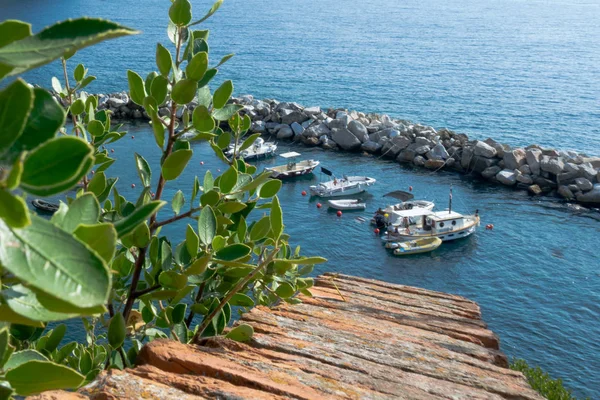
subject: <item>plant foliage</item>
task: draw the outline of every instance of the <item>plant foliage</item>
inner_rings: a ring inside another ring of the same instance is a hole
[[[207,43],[208,31],[191,29],[215,13],[223,1],[219,0],[198,20],[194,21],[189,0],[172,1],[167,32],[170,43],[156,45],[156,70],[143,79],[136,71],[127,71],[131,100],[144,108],[150,120],[162,162],[155,171],[140,154],[133,154],[142,189],[138,199],[127,199],[118,192],[118,176],[110,177],[110,167],[114,162],[105,146],[121,139],[126,133],[112,123],[110,111],[98,109],[98,98],[81,91],[96,79],[82,63],[75,67],[70,77],[66,61],[80,49],[108,39],[138,33],[132,29],[102,19],[82,18],[58,23],[33,35],[28,23],[11,20],[0,23],[0,78],[18,74],[61,58],[65,78],[51,78],[52,87],[62,100],[60,105],[46,89],[33,88],[18,77],[0,91],[0,260],[1,272],[0,321],[0,398],[38,393],[50,389],[76,388],[93,379],[102,369],[131,367],[144,342],[162,337],[189,343],[208,336],[225,335],[232,340],[250,341],[254,330],[246,324],[227,331],[234,307],[242,313],[257,304],[271,305],[280,300],[297,304],[296,293],[310,294],[312,265],[326,261],[320,257],[301,257],[299,248],[291,249],[277,193],[282,185],[240,158],[239,152],[250,144],[242,139],[250,127],[249,116],[239,116],[240,107],[229,102],[234,89],[232,81],[223,81],[212,95],[209,87],[219,67],[233,56],[229,54],[211,67]],[[227,167],[218,177],[209,171],[189,188],[177,187],[177,179],[187,166],[193,152],[190,142],[207,141]],[[39,196],[64,195],[58,211],[48,220],[27,209],[26,194]],[[85,341],[65,343],[66,326],[58,322],[78,317],[85,330]],[[178,243],[160,233],[162,227],[180,221],[186,239]],[[173,185],[179,189],[168,208],[163,195],[166,185]],[[168,116],[158,110],[167,107]],[[230,146],[233,155],[223,153]]]
[[[550,377],[548,373],[544,372],[540,367],[530,367],[526,361],[522,359],[516,359],[511,362],[510,367],[511,369],[522,372],[524,374],[532,388],[549,400],[577,400],[572,394],[572,392],[564,387],[561,379],[554,379]]]

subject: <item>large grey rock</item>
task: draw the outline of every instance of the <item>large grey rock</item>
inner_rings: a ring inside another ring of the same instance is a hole
[[[403,136],[398,136],[391,139],[385,143],[382,149],[383,155],[389,158],[396,158],[399,153],[404,149],[408,147],[411,143],[410,139]]]
[[[329,120],[328,125],[329,129],[342,129],[346,128],[346,126],[345,122],[340,119],[334,119],[330,121]]]
[[[382,148],[383,147],[381,144],[369,140],[361,144],[361,150],[371,153],[375,153],[379,152]]]
[[[540,173],[540,163],[542,155],[542,151],[536,148],[533,148],[531,149],[526,150],[526,160],[531,170],[532,174],[539,175]]]
[[[580,175],[585,178],[593,182],[598,172],[590,162],[586,162],[579,165],[579,167]]]
[[[590,163],[591,166],[595,168],[600,168],[600,157],[583,157],[582,160],[583,163]]]
[[[521,183],[529,185],[533,183],[533,179],[530,175],[526,174],[518,174],[516,178],[517,181]]]
[[[345,128],[339,129],[332,129],[332,137],[333,141],[339,145],[343,149],[349,151],[353,151],[359,149],[361,145],[361,141],[351,132]]]
[[[291,127],[287,125],[283,125],[285,126],[280,127],[278,131],[277,132],[277,139],[288,139],[294,136],[294,133]]]
[[[600,184],[595,184],[597,185],[594,185],[592,190],[585,193],[581,193],[577,195],[577,199],[578,201],[583,203],[600,204]]]
[[[474,152],[473,148],[471,147],[465,147],[462,152],[461,163],[462,168],[467,169],[470,167],[473,158]]]
[[[496,149],[497,154],[496,155],[497,157],[502,158],[506,152],[510,151],[510,146],[503,144],[500,143],[496,141],[491,138],[487,138],[484,142],[489,145]]]
[[[427,153],[431,150],[429,146],[427,145],[422,145],[415,148],[415,152],[420,155],[423,155]]]
[[[108,105],[112,108],[118,108],[127,104],[128,103],[128,99],[127,101],[120,98],[113,97],[109,97],[107,101]]]
[[[281,123],[290,125],[291,124],[295,122],[300,123],[300,124],[310,118],[306,115],[306,114],[300,111],[293,111],[288,109],[284,109],[280,111],[281,121]]]
[[[312,116],[317,115],[321,113],[321,108],[318,106],[314,106],[316,107],[308,107],[303,110],[307,115],[311,115]]]
[[[418,155],[414,158],[413,163],[414,165],[419,166],[424,166],[426,161],[421,155]]]
[[[573,171],[569,172],[565,172],[561,173],[556,176],[557,183],[567,185],[570,183],[575,182],[573,181],[577,178],[581,176],[579,171]]]
[[[554,157],[547,156],[543,156],[540,165],[541,170],[547,172],[557,175],[563,171],[564,167],[564,163],[562,159]]]
[[[526,164],[525,164],[520,167],[519,166],[519,171],[523,174],[527,175],[531,175],[532,173],[531,168]]]
[[[337,144],[326,135],[322,135],[324,136],[321,136],[320,141],[321,144],[324,149],[335,149],[339,146]]]
[[[419,146],[433,146],[433,142],[430,140],[424,137],[416,137],[415,139],[415,143]]]
[[[539,195],[543,193],[543,191],[539,185],[535,184],[530,186],[529,186],[528,190],[531,194],[535,195]]]
[[[398,131],[392,128],[386,128],[373,133],[369,135],[369,140],[376,141],[378,142],[382,137],[391,137],[391,138],[395,137],[399,135]]]
[[[295,136],[296,135],[300,135],[304,132],[305,128],[297,122],[293,122],[290,126]]]
[[[557,191],[559,195],[568,200],[575,198],[574,194],[573,193],[568,187],[564,185],[559,185]]]
[[[505,168],[515,170],[513,169],[518,169],[526,163],[526,152],[522,149],[517,149],[504,153],[503,159]]]
[[[479,156],[475,156],[474,159],[472,166],[472,170],[476,172],[481,174],[485,169],[498,164],[498,159],[488,158]]]
[[[436,170],[443,168],[446,164],[444,160],[438,159],[429,159],[425,161],[424,167],[429,169]]]
[[[477,141],[474,146],[474,154],[475,156],[479,156],[487,158],[492,158],[496,156],[497,152],[494,148],[486,143],[481,141]]]
[[[575,178],[575,183],[579,189],[580,190],[584,192],[591,190],[592,190],[593,186],[592,182],[585,178],[577,178],[576,180]]]
[[[266,127],[266,123],[263,121],[254,121],[251,126],[251,130],[256,133],[266,133],[267,129]]]
[[[540,176],[534,176],[533,179],[535,184],[539,186],[544,190],[556,188],[557,186],[556,182]]]
[[[512,186],[516,184],[517,180],[516,181],[516,176],[517,176],[514,170],[505,169],[501,171],[496,175],[496,179],[501,183],[508,186]]]
[[[353,120],[348,123],[348,130],[354,134],[362,143],[364,143],[369,140],[369,137],[368,132],[366,128],[361,122],[354,120]]]
[[[491,178],[496,176],[501,170],[501,168],[497,166],[492,166],[487,168],[481,172],[482,177],[486,179],[491,179]]]
[[[330,130],[325,123],[319,123],[318,125],[314,125],[306,129],[302,134],[307,137],[320,137],[322,136],[330,133]]]
[[[396,159],[396,161],[401,162],[411,162],[416,157],[416,153],[414,150],[410,149],[403,149],[398,155]]]
[[[571,172],[579,172],[579,165],[576,164],[571,162],[569,162],[565,164],[564,168],[564,172],[568,173]]]
[[[425,156],[429,159],[446,160],[449,156],[448,152],[444,146],[439,143],[433,147]]]

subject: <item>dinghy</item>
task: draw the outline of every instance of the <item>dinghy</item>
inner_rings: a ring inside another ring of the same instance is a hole
[[[442,244],[442,240],[436,237],[432,237],[402,242],[390,242],[386,243],[386,248],[393,249],[393,253],[396,255],[406,255],[423,253],[430,252],[438,248]]]
[[[363,210],[366,208],[366,204],[358,200],[352,199],[343,199],[339,200],[328,200],[327,202],[329,207],[338,210],[346,211],[355,210]]]
[[[302,154],[295,152],[288,152],[279,155],[279,156],[289,160],[287,164],[275,167],[265,168],[265,170],[272,172],[271,177],[278,179],[286,179],[309,174],[320,164],[319,161],[309,160],[296,161],[296,158]]]
[[[39,210],[48,213],[54,213],[59,209],[59,205],[57,204],[52,203],[39,199],[35,199],[31,201],[31,202],[34,207]]]
[[[322,182],[317,185],[312,185],[309,189],[312,195],[326,198],[327,197],[336,197],[347,196],[362,193],[369,187],[375,184],[376,180],[373,178],[362,176],[344,176],[340,179],[334,177],[334,179],[326,182]],[[322,167],[321,168],[321,172],[332,177],[332,172]]]

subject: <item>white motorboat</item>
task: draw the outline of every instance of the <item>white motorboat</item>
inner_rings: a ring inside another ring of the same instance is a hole
[[[327,202],[329,207],[338,210],[346,211],[355,210],[364,210],[366,207],[366,203],[360,201],[355,199],[342,199],[338,200],[328,200]]]
[[[295,152],[288,152],[278,155],[289,160],[287,164],[268,168],[265,169],[272,172],[271,177],[278,179],[283,179],[310,174],[321,163],[312,159],[308,160],[296,161],[296,158],[302,154]]]
[[[322,197],[336,197],[347,196],[362,193],[369,187],[375,184],[376,180],[373,178],[362,176],[343,176],[341,179],[335,178],[333,180],[319,183],[319,184],[310,186],[311,195]],[[321,167],[321,171],[327,175],[332,176],[332,172],[326,169]]]
[[[399,203],[385,207],[387,208],[377,210],[375,217],[371,219],[371,224],[379,226],[399,225],[404,217],[411,217],[417,215],[421,215],[420,212],[424,210],[428,211],[433,209],[435,205],[433,202],[425,200],[414,200],[414,194],[403,191],[396,191],[385,194],[383,197],[392,197],[401,201]],[[411,211],[416,210],[416,214]]]
[[[239,156],[243,158],[247,161],[250,160],[269,157],[274,156],[277,149],[277,144],[274,142],[266,142],[261,138],[257,138],[252,145],[248,148],[240,152]],[[233,147],[230,146],[225,154],[229,156],[233,155]]]

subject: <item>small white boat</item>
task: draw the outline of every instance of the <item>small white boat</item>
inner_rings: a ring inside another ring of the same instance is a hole
[[[276,166],[277,167],[264,168],[268,171],[272,172],[271,177],[278,179],[285,179],[312,173],[315,168],[321,163],[312,159],[308,160],[296,161],[296,158],[302,154],[295,152],[288,152],[279,155],[279,156],[290,160],[286,165]]]
[[[362,193],[369,187],[375,184],[376,180],[373,178],[362,176],[344,176],[340,179],[334,178],[333,180],[319,183],[319,184],[310,186],[311,195],[322,197],[336,197],[347,196]],[[332,176],[332,172],[321,167],[321,171],[327,175]]]
[[[364,210],[366,207],[366,203],[353,199],[342,199],[340,200],[328,200],[327,202],[329,207],[338,210],[346,211],[349,210]]]
[[[31,201],[31,202],[34,207],[39,210],[48,213],[54,213],[59,210],[59,205],[54,203],[51,203],[41,199],[35,199]]]
[[[414,200],[414,194],[403,191],[396,191],[385,194],[383,197],[392,197],[401,201],[400,203],[388,206],[386,208],[377,210],[376,215],[379,214],[385,218],[377,218],[375,217],[371,219],[371,224],[379,226],[383,224],[390,225],[397,225],[407,214],[404,212],[408,212],[408,215],[412,215],[411,210],[415,209],[424,210],[432,210],[435,205],[433,202],[425,200]]]
[[[393,249],[393,253],[399,256],[403,255],[418,254],[423,253],[430,252],[438,248],[442,244],[442,240],[436,237],[431,237],[429,238],[425,238],[403,242],[390,242],[386,243],[386,248]]]
[[[444,241],[449,241],[462,238],[467,237],[474,233],[480,222],[480,218],[477,212],[473,215],[463,215],[453,211],[445,210],[447,211],[434,212],[422,217],[422,222],[413,227],[409,227],[404,229],[399,229],[395,232],[389,234],[399,240],[412,240],[426,238],[436,237]]]
[[[269,157],[274,156],[277,149],[277,144],[274,142],[266,142],[261,138],[257,138],[252,145],[248,148],[240,152],[239,154],[245,161],[261,158],[265,158]],[[233,147],[230,146],[225,154],[229,156],[233,155]]]

